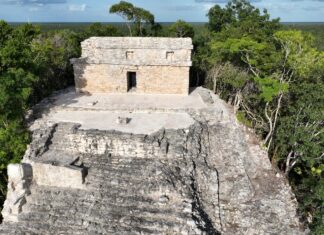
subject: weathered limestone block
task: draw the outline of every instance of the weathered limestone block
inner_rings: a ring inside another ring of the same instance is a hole
[[[27,163],[17,164],[9,164],[7,169],[8,175],[8,188],[6,200],[3,207],[2,214],[4,221],[17,222],[18,220],[18,215],[23,211],[23,207],[26,202],[26,198],[30,193],[30,186],[32,181],[39,185],[43,185],[55,187],[62,187],[83,189],[86,187],[83,183],[85,174],[84,169],[76,166],[58,166],[42,163],[31,162],[31,164]]]
[[[129,71],[136,72],[137,76],[136,77],[137,82],[136,93],[174,94],[188,95],[189,89],[189,67],[173,66],[150,66],[152,65],[144,66],[140,65],[138,66],[125,66],[104,64],[75,63],[74,65],[75,83],[77,92],[90,93],[127,93],[127,72]]]
[[[265,151],[261,148],[253,135],[249,135],[236,121],[234,113],[229,109],[216,96],[206,93],[203,99],[208,101],[208,107],[201,110],[191,110],[190,114],[196,122],[189,127],[182,129],[161,130],[150,135],[130,134],[114,131],[90,130],[82,130],[78,124],[68,123],[60,123],[34,130],[32,143],[24,158],[25,162],[32,164],[34,173],[27,202],[23,207],[19,204],[21,212],[14,223],[5,220],[0,227],[0,234],[12,235],[21,234],[69,234],[73,235],[88,234],[146,235],[155,234],[214,235],[218,234],[231,235],[287,234],[302,235],[307,233],[298,219],[296,199],[284,178],[273,169]],[[9,214],[17,211],[12,205],[20,197],[8,195],[7,208],[12,208]],[[11,176],[11,182],[21,182],[24,174],[19,173],[17,177]],[[80,168],[87,169],[85,179]],[[15,191],[17,187],[8,185],[10,191]],[[71,165],[81,167],[71,170]],[[8,207],[9,200],[14,201]],[[222,116],[214,115],[221,112]],[[17,188],[25,188],[21,185]]]
[[[37,185],[41,185],[55,187],[72,188],[85,189],[84,180],[84,175],[85,173],[83,168],[75,166],[59,166],[43,163],[36,162],[32,163],[33,173],[33,180]]]
[[[191,51],[193,47],[191,38],[165,38],[157,37],[159,38],[149,37],[91,37],[81,43],[82,51],[82,58],[86,58],[87,62],[92,63],[101,63],[121,65],[168,65],[191,66]],[[172,58],[167,58],[167,52],[173,52]],[[131,58],[127,58],[127,52],[132,52]]]
[[[8,190],[6,200],[3,207],[2,214],[4,221],[18,222],[18,216],[22,211],[22,207],[26,202],[26,196],[30,193],[29,188],[31,182],[32,176],[32,169],[30,165],[22,163],[24,164],[9,164],[7,169],[8,175]]]
[[[164,142],[162,141],[159,146],[156,138],[163,138],[163,131],[158,132],[157,137],[149,137],[145,135],[135,135],[110,131],[90,131],[79,130],[75,131],[73,128],[74,124],[61,123],[56,127],[52,127],[56,133],[50,140],[53,146],[64,146],[64,152],[69,155],[88,154],[100,155],[103,154],[111,154],[115,156],[127,156],[139,158],[165,158],[167,157],[167,146],[163,146]],[[173,150],[173,146],[168,151],[170,151],[170,156],[178,156]],[[39,148],[41,149],[46,148],[41,146]],[[63,137],[65,141],[61,141]],[[46,144],[46,142],[42,144]]]
[[[191,52],[193,47],[191,38],[162,38],[114,37],[92,37],[81,43],[82,49],[82,57],[78,59],[71,59],[71,62],[74,66],[75,83],[77,92],[92,93],[125,93],[129,91],[129,82],[128,74],[131,72],[136,74],[136,93],[178,94],[188,95],[189,91],[189,69],[192,64],[191,59]]]

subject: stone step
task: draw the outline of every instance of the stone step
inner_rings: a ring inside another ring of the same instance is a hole
[[[79,209],[69,209],[67,205],[71,206],[71,202],[55,204],[54,203],[50,204],[38,204],[30,203],[24,208],[24,212],[34,212],[43,213],[49,215],[54,213],[51,212],[59,212],[65,214],[69,213],[73,215],[81,214],[93,213],[97,210],[104,209],[109,209],[107,214],[104,210],[100,216],[104,215],[114,214],[126,215],[139,214],[139,216],[150,217],[150,216],[159,217],[166,217],[175,216],[179,218],[189,218],[191,215],[190,208],[185,209],[183,205],[172,205],[152,204],[136,206],[135,204],[119,205],[121,204],[112,203],[107,200],[103,200],[103,202],[99,204],[81,203],[74,205],[72,205]]]
[[[144,171],[141,175],[140,171],[139,173],[130,175],[130,172],[123,172],[115,171],[111,170],[111,171],[100,174],[93,175],[92,171],[89,171],[87,176],[86,176],[85,180],[90,183],[96,185],[97,182],[102,183],[101,179],[105,181],[105,188],[109,188],[115,185],[119,185],[119,188],[123,186],[127,188],[131,186],[132,185],[139,186],[143,185],[147,185],[147,189],[151,183],[155,183],[162,179],[167,179],[166,177],[162,176],[158,176],[154,177],[149,175],[145,175]],[[162,186],[165,184],[162,184],[158,186]]]
[[[106,200],[102,200],[101,204],[97,204],[89,202],[84,202],[77,204],[73,204],[70,202],[54,203],[50,204],[50,202],[38,202],[38,204],[30,202],[24,209],[25,212],[31,212],[36,211],[42,213],[48,213],[52,211],[58,212],[57,211],[66,213],[68,212],[71,214],[77,214],[92,213],[95,209],[102,210],[100,209],[109,210],[109,213],[114,213],[122,215],[126,215],[131,214],[138,213],[144,216],[156,216],[167,217],[174,216],[182,218],[189,217],[191,216],[190,212],[190,208],[184,204],[182,205],[170,205],[158,203],[141,203],[139,206],[139,202],[133,201],[134,202],[129,202],[122,201],[122,202]],[[77,209],[69,209],[72,205]]]
[[[123,235],[134,234],[138,235],[149,234],[195,234],[189,230],[194,227],[191,208],[191,198],[177,193],[164,172],[164,165],[170,164],[164,160],[149,157],[138,158],[130,156],[116,156],[109,154],[78,154],[79,160],[77,164],[83,163],[88,171],[85,180],[86,186],[84,190],[44,186],[33,184],[31,188],[31,194],[26,198],[27,202],[23,207],[23,212],[19,216],[19,223],[14,229],[16,235],[24,231],[28,234],[51,234],[51,230],[62,234],[119,234]],[[47,152],[42,156],[61,158],[56,155],[73,157],[74,151],[73,135],[70,129],[63,125],[57,125]],[[172,192],[173,196],[169,198],[165,196],[166,192]],[[181,159],[174,158],[177,164],[181,163]],[[1,229],[5,231],[5,225]]]
[[[24,213],[19,217],[20,221],[28,221],[28,223],[32,223],[34,227],[39,223],[41,228],[48,226],[66,226],[70,229],[75,227],[77,228],[86,224],[105,224],[109,223],[112,227],[117,226],[129,226],[130,230],[136,227],[141,231],[148,229],[157,232],[157,231],[161,232],[166,230],[166,228],[176,231],[180,231],[179,228],[188,228],[187,221],[191,221],[191,217],[190,213],[173,213],[170,211],[162,213],[159,211],[153,211],[149,212],[145,211],[137,211],[132,213],[128,210],[124,210],[117,206],[115,208],[108,205],[105,211],[98,208],[93,208],[87,215],[85,212],[81,211],[74,213],[74,211],[69,211],[66,206],[60,208],[55,208],[55,211],[39,212],[41,211],[38,207],[33,208],[34,211]],[[107,213],[97,213],[102,211]],[[96,226],[96,230],[98,231],[98,226]]]
[[[131,194],[131,192],[127,193],[120,193],[120,191],[111,192],[107,191],[107,193],[101,192],[100,195],[94,197],[101,198],[100,201],[93,200],[93,195],[85,195],[81,197],[73,194],[68,196],[56,194],[56,196],[52,196],[48,193],[46,197],[44,193],[32,191],[31,195],[27,197],[27,205],[25,206],[26,210],[33,210],[28,208],[38,207],[38,210],[42,211],[51,210],[52,207],[57,208],[70,208],[72,205],[79,210],[82,208],[91,208],[94,206],[98,206],[107,207],[122,209],[128,211],[145,211],[153,213],[161,212],[162,213],[179,213],[183,212],[184,208],[188,208],[188,203],[190,200],[176,202],[172,201],[172,202],[165,201],[165,197],[161,196],[161,198],[155,200],[149,197],[138,195]]]
[[[128,228],[130,231],[136,227],[138,231],[142,231],[148,230],[161,233],[167,230],[180,231],[188,228],[188,224],[191,220],[191,218],[187,216],[187,220],[179,215],[179,217],[172,215],[168,215],[168,217],[154,216],[147,215],[145,216],[129,215],[125,215],[110,213],[97,216],[93,213],[90,214],[88,219],[80,216],[79,218],[72,217],[68,215],[64,216],[61,211],[54,211],[57,212],[61,212],[60,216],[49,215],[47,217],[45,213],[24,213],[20,218],[21,222],[19,227],[28,227],[29,222],[33,224],[33,229],[38,230],[46,228],[52,228],[56,227],[56,231],[64,230],[64,228],[68,228],[67,230],[77,231],[81,227],[87,227],[92,224],[96,226],[95,230],[99,232],[98,227],[105,227],[104,231],[105,230],[113,231],[113,227],[121,227]],[[25,226],[23,221],[28,221]]]

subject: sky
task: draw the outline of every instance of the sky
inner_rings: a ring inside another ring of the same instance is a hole
[[[0,18],[10,22],[119,22],[123,20],[117,15],[109,14],[108,10],[111,5],[119,2],[119,0],[0,0]],[[144,8],[154,14],[157,22],[172,22],[181,19],[190,22],[207,22],[206,14],[209,8],[216,4],[223,6],[229,1],[225,0],[127,0],[136,6]],[[324,0],[250,0],[252,4],[261,9],[267,8],[272,18],[280,17],[282,22],[324,22]]]

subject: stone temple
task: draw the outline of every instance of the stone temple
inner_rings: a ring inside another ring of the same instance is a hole
[[[163,94],[180,94],[187,95],[189,90],[189,71],[191,64],[191,52],[193,47],[191,38],[176,38],[122,37],[93,37],[81,42],[82,54],[81,58],[71,60],[74,66],[76,90],[79,92],[96,93],[125,93],[129,92]]]
[[[303,235],[307,234],[298,217],[296,200],[285,178],[273,168],[266,152],[253,132],[244,127],[237,121],[233,108],[209,90],[199,87],[188,91],[190,59],[192,44],[190,39],[148,38],[91,38],[82,43],[82,58],[73,60],[77,87],[56,92],[33,107],[26,118],[27,124],[32,135],[32,140],[26,151],[21,163],[8,165],[8,182],[6,199],[2,212],[3,221],[0,226],[0,235],[220,235]]]

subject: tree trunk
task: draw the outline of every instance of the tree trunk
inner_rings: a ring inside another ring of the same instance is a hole
[[[290,172],[293,168],[294,166],[297,162],[296,156],[294,156],[295,154],[293,150],[291,151],[290,151],[287,157],[286,162],[285,173],[285,175],[287,178]]]
[[[143,23],[139,22],[139,26],[140,36],[142,36],[142,24]]]
[[[272,117],[271,113],[269,117],[268,110],[269,102],[267,102],[265,108],[264,112],[268,122],[269,127],[269,131],[264,141],[265,146],[266,145],[270,138],[272,134],[273,128],[273,124]]]
[[[268,110],[269,102],[267,102],[265,109],[265,114],[269,124],[269,132],[266,137],[264,141],[264,144],[267,145],[267,149],[268,151],[270,147],[272,142],[273,136],[276,126],[280,109],[281,109],[281,102],[283,97],[283,93],[280,93],[278,100],[276,109],[275,110],[275,115],[273,119],[272,111],[269,117]]]
[[[272,133],[267,147],[268,151],[270,147],[272,142],[275,129],[277,124],[278,116],[279,112],[281,108],[281,103],[283,95],[282,92],[279,97],[277,106],[275,114],[275,118],[274,119]]]
[[[200,83],[200,79],[199,72],[197,72],[196,75],[197,75],[196,86],[198,87]]]
[[[236,114],[240,107],[240,105],[242,100],[241,91],[238,91],[235,96],[234,103],[234,113]]]
[[[131,27],[129,23],[130,22],[126,22],[127,27],[129,31],[130,36],[132,37],[132,32]]]

